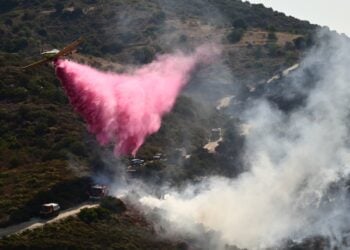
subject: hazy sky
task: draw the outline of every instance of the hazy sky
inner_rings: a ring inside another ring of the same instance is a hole
[[[328,26],[331,30],[335,30],[340,33],[344,33],[350,36],[350,0],[249,0],[249,2],[254,3],[262,3],[267,7],[271,7],[275,10],[285,13],[287,16],[290,15],[303,20],[307,20],[314,24],[318,24],[324,26]]]

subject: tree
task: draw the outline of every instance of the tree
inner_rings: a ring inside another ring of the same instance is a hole
[[[87,223],[91,223],[98,220],[98,216],[95,210],[94,209],[84,208],[82,208],[78,215],[79,219]]]
[[[300,36],[293,40],[295,47],[300,50],[304,50],[306,47],[306,42],[304,37]]]
[[[272,32],[276,32],[276,29],[273,25],[269,25],[267,28],[268,31]]]
[[[243,36],[244,32],[244,30],[240,29],[234,29],[234,30],[230,32],[227,36],[227,40],[231,43],[236,43],[240,41]]]
[[[275,32],[270,31],[268,34],[268,40],[271,41],[276,41],[277,40],[277,36],[276,36]]]
[[[122,51],[123,49],[123,45],[118,42],[111,42],[113,43],[106,44],[102,46],[101,51],[104,53],[116,54]]]
[[[268,47],[268,55],[272,57],[275,57],[281,55],[282,53],[278,45],[274,44],[269,44]]]
[[[243,30],[247,29],[247,25],[245,21],[242,19],[236,19],[233,23],[233,27],[237,29],[243,29]]]
[[[288,41],[289,42],[286,42],[284,47],[285,49],[290,51],[295,49],[295,47],[293,43]]]

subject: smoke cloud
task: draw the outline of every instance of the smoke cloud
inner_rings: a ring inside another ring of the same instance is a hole
[[[129,74],[117,74],[109,72],[101,72],[86,65],[82,65],[71,61],[58,59],[55,63],[56,73],[76,111],[84,118],[88,125],[88,130],[96,136],[98,141],[103,145],[110,143],[115,143],[115,155],[135,154],[147,136],[159,130],[162,116],[171,110],[179,93],[188,81],[191,73],[199,63],[209,63],[218,53],[218,49],[213,46],[201,46],[194,52],[187,55],[180,52],[173,54],[159,56],[154,62],[135,70]]]
[[[141,198],[141,203],[147,208],[155,208],[166,222],[171,222],[172,228],[168,228],[169,231],[195,233],[197,225],[201,225],[208,230],[219,233],[221,240],[217,247],[221,249],[227,243],[243,248],[254,249],[275,246],[281,244],[289,238],[297,241],[309,236],[318,235],[326,236],[334,244],[343,247],[342,233],[349,229],[349,207],[345,182],[349,174],[350,168],[349,128],[348,124],[350,112],[350,70],[350,43],[347,39],[337,35],[333,36],[322,34],[319,38],[322,42],[310,51],[297,71],[288,79],[290,83],[289,87],[297,93],[307,94],[305,104],[287,113],[281,111],[274,105],[263,99],[257,100],[242,114],[241,118],[252,127],[247,137],[244,152],[247,171],[234,180],[223,177],[209,177],[198,184],[190,184],[182,191],[172,190],[162,199],[147,195]],[[317,76],[312,88],[304,88],[298,84],[301,79],[305,79],[310,71]]]

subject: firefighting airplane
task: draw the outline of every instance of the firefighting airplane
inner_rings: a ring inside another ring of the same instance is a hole
[[[83,38],[79,38],[70,44],[65,47],[61,50],[55,49],[49,51],[45,51],[40,54],[44,57],[43,59],[25,66],[21,68],[23,69],[27,69],[35,67],[43,64],[47,62],[52,61],[60,57],[65,56],[72,53],[76,48],[79,45],[83,42]]]

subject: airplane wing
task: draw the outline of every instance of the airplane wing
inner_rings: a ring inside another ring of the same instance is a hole
[[[48,59],[46,58],[41,60],[40,60],[30,64],[23,67],[21,68],[24,69],[28,69],[33,67],[38,66],[45,63],[50,61],[52,59]]]
[[[83,38],[80,38],[78,39],[65,47],[56,54],[54,58],[58,58],[58,57],[67,55],[68,54],[74,50],[77,46],[83,42]]]
[[[77,46],[83,42],[83,38],[80,38],[65,47],[57,53],[54,57],[42,59],[42,60],[35,62],[26,66],[22,67],[22,69],[26,69],[34,67],[56,59],[57,58],[61,56],[64,56],[68,54],[74,50]]]

